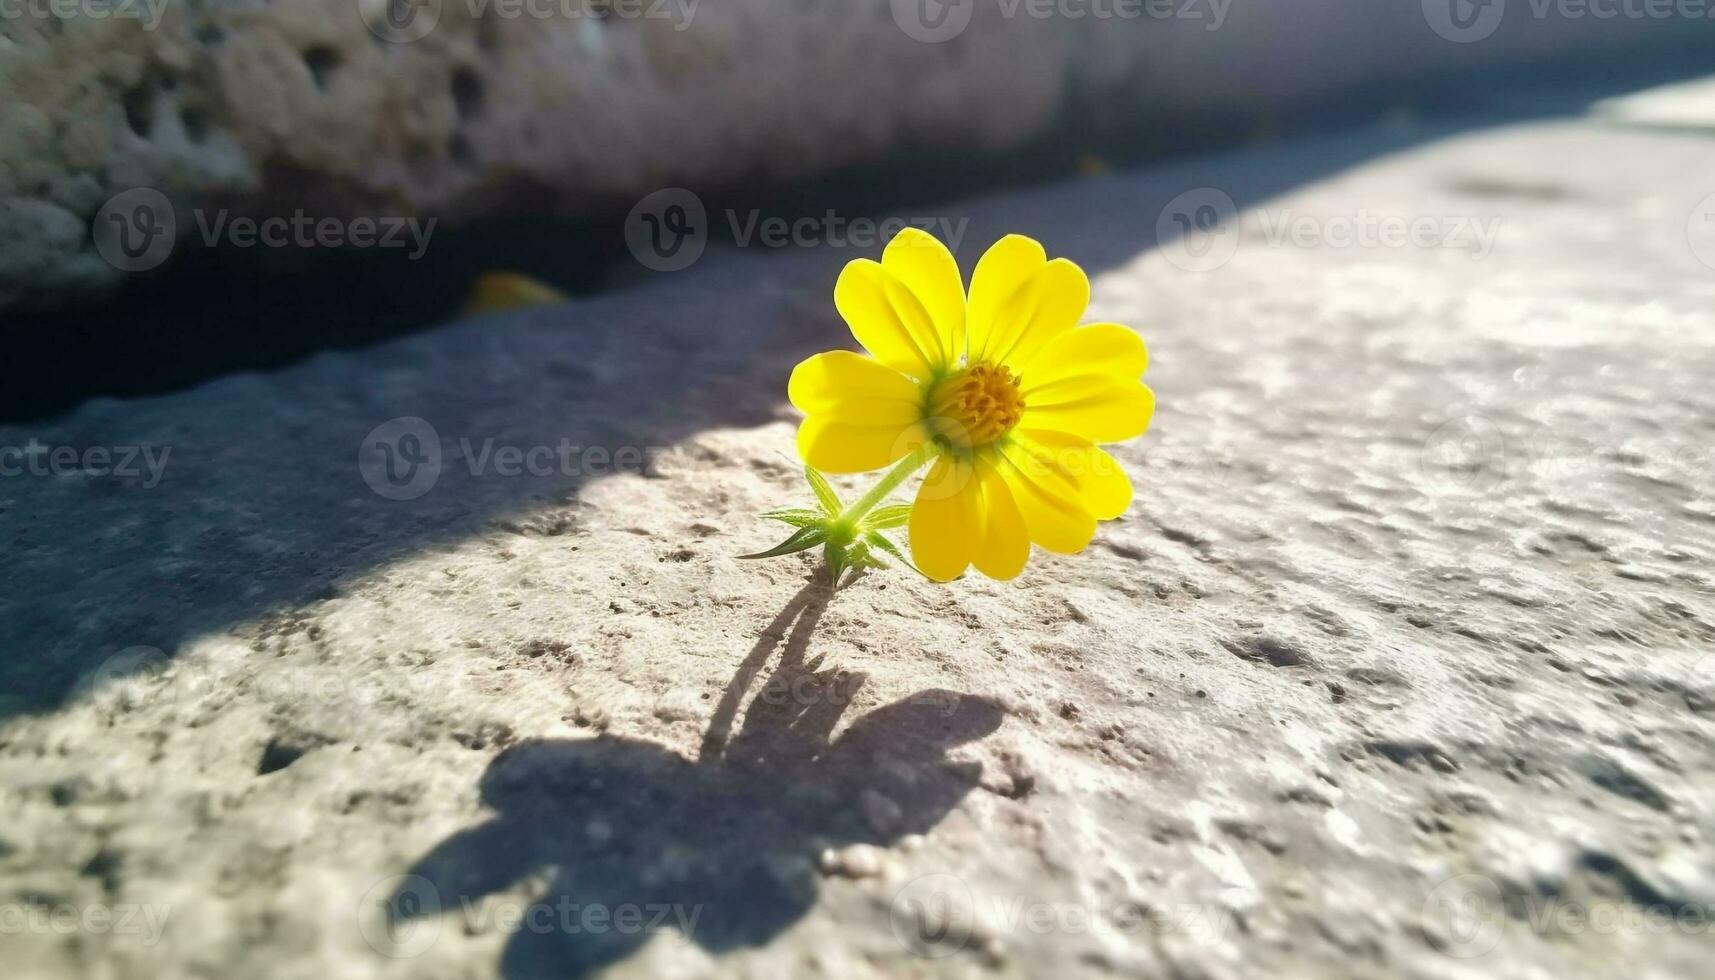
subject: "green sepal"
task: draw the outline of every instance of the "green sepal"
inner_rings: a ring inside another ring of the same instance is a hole
[[[920,575],[923,574],[898,547],[894,542],[878,531],[872,530],[864,535],[864,540],[867,544],[883,551]]]
[[[830,517],[836,517],[841,514],[843,507],[834,490],[825,477],[813,468],[806,466],[805,471],[806,478],[824,512]]]
[[[818,526],[802,527],[780,545],[765,552],[739,556],[740,559],[757,559],[777,557],[806,550],[824,542],[827,536],[826,528]]]
[[[877,508],[862,520],[866,527],[879,530],[898,528],[908,523],[912,507],[908,504],[888,504]]]

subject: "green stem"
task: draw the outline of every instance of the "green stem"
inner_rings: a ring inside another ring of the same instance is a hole
[[[858,500],[846,508],[837,519],[843,524],[854,525],[924,465],[938,454],[939,448],[932,442],[928,442],[900,461],[873,487]]]

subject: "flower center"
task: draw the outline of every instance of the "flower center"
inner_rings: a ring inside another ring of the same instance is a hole
[[[939,433],[959,448],[972,448],[986,445],[1002,437],[1018,423],[1025,407],[1018,379],[1004,366],[980,363],[964,369],[944,379],[933,388],[929,400],[931,422]]]

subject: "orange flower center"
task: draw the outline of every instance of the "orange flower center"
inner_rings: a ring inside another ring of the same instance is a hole
[[[1018,379],[1004,366],[978,363],[947,377],[934,387],[929,398],[930,421],[938,433],[960,448],[974,448],[989,444],[1005,435],[1019,422],[1025,407]]]

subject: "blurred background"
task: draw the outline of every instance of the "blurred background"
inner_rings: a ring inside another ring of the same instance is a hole
[[[1181,155],[1264,145],[1302,133],[1382,125],[1401,146],[1438,125],[1583,114],[1599,99],[1715,70],[1715,20],[1699,0],[625,0],[6,0],[0,27],[0,310],[15,366],[2,398],[7,419],[52,415],[90,396],[165,392],[231,371],[276,367],[320,350],[366,344],[443,321],[467,307],[484,271],[508,271],[569,295],[593,294],[673,271],[638,255],[689,234],[716,247],[795,248],[756,222],[908,214],[912,206],[1085,176]],[[504,279],[488,293],[491,304],[531,287]]]

